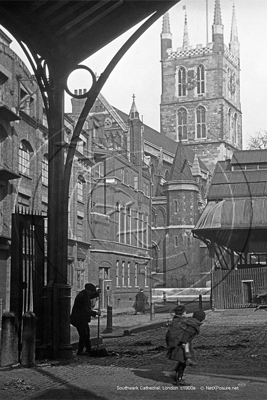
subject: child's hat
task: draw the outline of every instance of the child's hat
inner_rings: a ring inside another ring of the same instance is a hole
[[[174,310],[175,314],[178,315],[182,315],[186,310],[185,306],[183,305],[178,305]]]
[[[205,316],[205,312],[201,310],[198,310],[193,313],[193,318],[195,318],[199,320],[199,321],[203,321],[204,320],[206,315]]]

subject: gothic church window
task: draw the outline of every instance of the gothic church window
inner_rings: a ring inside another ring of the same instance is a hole
[[[199,65],[197,68],[197,94],[203,94],[205,91],[205,72],[204,67],[203,65]]]
[[[182,108],[178,110],[178,136],[177,140],[179,141],[180,139],[182,140],[186,140],[188,139],[187,134],[187,113],[186,109]]]
[[[204,107],[203,106],[199,106],[196,111],[196,123],[197,139],[207,138],[206,137],[206,111]]]
[[[185,96],[186,94],[186,71],[184,67],[180,67],[178,71],[178,97]]]

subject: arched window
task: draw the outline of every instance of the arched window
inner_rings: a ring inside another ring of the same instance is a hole
[[[178,70],[178,95],[179,97],[187,95],[186,94],[186,69],[184,67],[180,67]]]
[[[31,146],[30,145],[27,141],[24,140],[20,142],[19,149],[19,172],[24,174],[26,175],[30,175],[30,161],[32,150]]]
[[[85,181],[83,176],[81,175],[78,176],[77,187],[77,200],[81,202],[85,201],[84,200],[84,183]]]
[[[197,94],[203,94],[205,91],[205,72],[204,67],[203,65],[199,65],[197,68]]]
[[[42,165],[42,184],[48,186],[48,156],[46,155],[43,156]]]
[[[206,138],[206,111],[204,107],[203,106],[199,106],[196,111],[196,123],[197,139]]]
[[[187,113],[186,109],[182,108],[178,110],[178,135],[177,140],[186,140],[188,139],[187,134]]]

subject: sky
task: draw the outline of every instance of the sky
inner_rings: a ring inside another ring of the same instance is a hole
[[[229,42],[231,25],[233,1],[235,4],[241,61],[241,102],[243,133],[243,148],[246,149],[249,138],[259,131],[267,131],[267,114],[266,110],[267,100],[267,76],[266,72],[267,54],[267,33],[266,29],[267,13],[267,0],[261,0],[221,0],[222,21],[224,26],[224,40],[227,47]],[[109,103],[127,113],[129,112],[134,94],[137,107],[144,123],[159,131],[160,121],[161,69],[160,58],[160,35],[162,28],[162,17],[142,35],[124,56],[110,76],[102,91],[103,96],[107,99]],[[182,0],[169,11],[173,46],[173,50],[182,46],[185,6],[186,7],[190,45],[194,47],[198,44],[206,44],[206,5],[208,2],[208,28],[209,42],[211,39],[215,0]],[[104,48],[81,64],[86,65],[99,75],[101,74],[115,53],[125,42],[128,37],[135,31],[135,27]],[[77,70],[68,80],[70,90],[89,88],[90,78],[84,70]],[[14,41],[11,46],[21,57],[25,61],[25,57],[19,46]],[[65,112],[71,112],[70,98],[66,95]]]

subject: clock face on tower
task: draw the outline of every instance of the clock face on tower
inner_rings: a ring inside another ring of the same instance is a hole
[[[236,89],[236,85],[235,74],[232,74],[230,77],[228,84],[229,91],[233,94],[234,94]]]
[[[105,118],[105,119],[104,123],[106,128],[108,128],[112,126],[112,120],[109,118]]]

